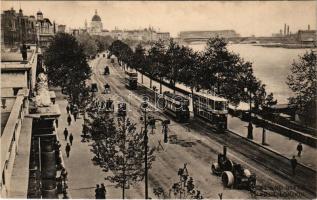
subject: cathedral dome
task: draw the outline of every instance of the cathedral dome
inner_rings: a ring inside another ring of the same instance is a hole
[[[95,15],[92,17],[92,21],[101,21],[101,19],[99,15],[98,16],[97,11],[95,11]]]

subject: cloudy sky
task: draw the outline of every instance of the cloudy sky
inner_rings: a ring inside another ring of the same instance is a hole
[[[14,7],[17,11],[21,7],[25,15],[35,15],[38,10],[42,11],[45,17],[55,21],[59,24],[65,24],[69,27],[76,28],[84,26],[85,18],[89,24],[96,8],[102,20],[104,28],[111,30],[117,27],[121,29],[131,29],[144,28],[150,25],[161,31],[167,31],[171,32],[172,36],[176,36],[180,31],[187,30],[213,30],[234,29],[243,36],[249,36],[253,34],[257,36],[269,36],[283,28],[285,22],[290,25],[290,31],[295,32],[299,29],[307,29],[307,25],[310,24],[312,29],[316,29],[317,17],[317,1],[271,1],[261,2],[257,1],[237,2],[229,1],[225,2],[211,1],[172,1],[156,2],[150,1],[146,2],[134,1],[45,1],[2,1],[1,9],[4,10]]]

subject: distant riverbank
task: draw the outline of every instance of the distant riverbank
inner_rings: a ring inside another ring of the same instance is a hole
[[[254,46],[258,46],[272,48],[279,48],[296,49],[300,49],[313,48],[317,48],[317,46],[313,44],[284,44],[276,43],[273,43],[269,44],[254,44]]]

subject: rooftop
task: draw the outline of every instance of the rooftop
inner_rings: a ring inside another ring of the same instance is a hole
[[[211,99],[215,101],[221,101],[226,102],[229,100],[226,100],[226,99],[222,97],[216,96],[215,95],[204,92],[195,92],[194,96],[195,95],[198,95],[206,98]]]

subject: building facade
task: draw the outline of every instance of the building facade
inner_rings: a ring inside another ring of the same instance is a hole
[[[18,13],[12,8],[9,10],[5,10],[1,15],[1,43],[7,46],[13,46],[17,44],[21,44],[22,42],[31,43],[35,43],[36,39],[36,21],[34,16],[27,16],[23,15],[23,11],[20,9]]]
[[[1,171],[2,175],[1,180],[1,198],[26,198],[27,194],[29,177],[28,168],[29,164],[32,127],[32,119],[24,117],[28,114],[29,108],[29,97],[34,89],[36,79],[35,79],[38,62],[38,55],[35,48],[30,48],[27,52],[28,54],[26,62],[22,62],[22,55],[18,52],[2,52],[1,59]]]
[[[312,43],[316,43],[317,39],[317,31],[315,30],[299,30],[297,34],[297,38],[298,42],[303,43],[308,43],[306,44]]]
[[[1,43],[5,46],[11,47],[18,46],[23,43],[36,44],[38,41],[40,45],[45,47],[48,46],[50,39],[52,39],[55,34],[57,30],[55,23],[52,23],[48,18],[44,18],[42,11],[37,11],[36,18],[33,16],[28,16],[24,15],[21,8],[18,13],[12,8],[9,10],[5,10],[1,15]]]

